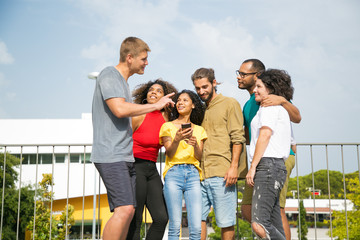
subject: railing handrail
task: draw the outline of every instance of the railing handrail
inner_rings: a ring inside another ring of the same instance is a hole
[[[308,145],[322,145],[320,146],[327,145],[336,145],[338,146],[341,145],[339,146],[344,145],[360,145],[360,141],[359,143],[354,142],[356,143],[296,143],[297,146]]]
[[[17,144],[12,143],[8,144],[0,143],[0,147],[12,147],[31,146],[92,146],[92,143],[43,143],[37,144],[39,143],[34,143],[28,144],[30,143],[23,144],[15,143]],[[351,142],[345,143],[337,142],[339,143],[331,142],[321,142],[319,143],[296,143],[297,146],[314,145],[322,145],[320,146],[327,145],[338,145],[336,146],[343,145],[360,145],[360,142]]]
[[[76,144],[71,143],[63,144],[65,143],[56,144],[58,143],[50,144],[52,143],[43,144],[39,144],[34,143],[30,144],[0,144],[0,147],[19,147],[24,146],[29,147],[46,146],[44,147],[61,146],[66,146],[64,147],[73,146],[77,146],[81,147],[86,146],[92,146],[92,143],[74,143]]]

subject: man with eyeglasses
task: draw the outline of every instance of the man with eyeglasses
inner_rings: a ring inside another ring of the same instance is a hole
[[[244,61],[240,67],[236,72],[238,83],[238,88],[247,90],[250,95],[250,99],[245,104],[243,108],[244,123],[245,129],[246,143],[249,144],[251,138],[250,125],[259,108],[259,104],[255,100],[255,95],[253,91],[255,87],[255,82],[258,75],[263,71],[265,71],[265,66],[259,59],[249,59]],[[285,207],[287,188],[290,175],[292,170],[295,165],[295,156],[296,148],[294,144],[290,153],[289,158],[284,162],[287,170],[287,177],[280,194],[280,209],[283,226],[285,232],[286,240],[291,239],[291,233],[285,212]],[[291,121],[298,124],[301,120],[301,116],[299,110],[290,102],[283,97],[275,95],[270,95],[261,103],[264,107],[268,106],[281,105],[287,110]],[[251,222],[252,187],[245,184],[245,191],[243,196],[241,209],[242,215],[247,221]]]

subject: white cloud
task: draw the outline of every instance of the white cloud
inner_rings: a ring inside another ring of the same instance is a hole
[[[134,36],[142,38],[151,46],[148,39],[154,39],[159,38],[163,39],[168,37],[167,34],[172,31],[169,24],[176,18],[178,1],[168,1],[164,0],[153,2],[142,0],[131,1],[105,0],[94,0],[90,1],[81,1],[80,8],[87,12],[92,19],[97,19],[101,31],[97,40],[99,42],[82,50],[82,56],[88,58],[96,59],[98,65],[103,65],[104,62],[114,64],[114,56],[119,57],[119,53],[113,51],[118,50],[123,39],[129,36]]]
[[[17,94],[13,92],[10,92],[6,93],[6,98],[10,101],[15,100],[17,95]]]
[[[14,59],[10,53],[8,53],[8,50],[5,43],[1,41],[0,42],[0,64],[12,64],[14,61]]]
[[[229,17],[224,20],[221,20],[217,22],[200,22],[202,23],[194,22],[192,25],[190,35],[194,44],[194,48],[196,48],[205,59],[212,59],[214,63],[221,63],[222,67],[229,68],[229,66],[238,65],[238,58],[245,58],[245,56],[251,56],[255,55],[254,40],[253,36],[242,26],[240,20],[232,17]]]
[[[87,59],[95,60],[96,64],[97,65],[93,68],[99,70],[109,65],[114,64],[114,61],[111,61],[113,56],[115,55],[114,50],[113,48],[109,46],[107,42],[102,42],[99,44],[95,44],[87,48],[82,49],[81,54],[81,56]]]

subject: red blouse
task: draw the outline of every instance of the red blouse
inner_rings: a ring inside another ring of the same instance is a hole
[[[157,161],[158,153],[161,146],[159,143],[159,132],[162,125],[165,121],[160,110],[159,110],[146,114],[145,118],[140,126],[133,134],[133,151],[134,157],[152,161],[155,162]]]

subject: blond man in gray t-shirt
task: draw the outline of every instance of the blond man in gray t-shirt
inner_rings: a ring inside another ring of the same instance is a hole
[[[133,164],[134,160],[132,150],[132,138],[131,117],[136,116],[164,108],[168,104],[173,105],[171,97],[173,93],[162,97],[157,103],[151,104],[136,104],[132,103],[129,87],[127,82],[130,76],[134,74],[143,74],[148,62],[147,58],[150,49],[146,43],[140,39],[135,37],[128,37],[122,42],[120,50],[120,60],[118,65],[105,68],[98,76],[94,93],[92,114],[93,118],[93,146],[91,160],[95,165],[104,183],[107,190],[110,211],[114,213],[105,226],[102,237],[104,240],[115,239],[125,239],[129,226],[134,214],[136,204],[135,191],[135,170]]]

